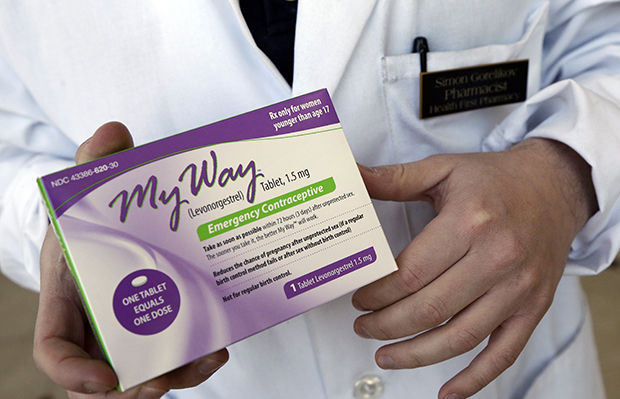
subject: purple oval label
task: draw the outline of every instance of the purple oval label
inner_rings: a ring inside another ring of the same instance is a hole
[[[177,317],[180,307],[180,294],[178,288],[172,279],[161,271],[150,269],[142,269],[134,272],[125,277],[118,286],[113,297],[113,306],[115,315],[120,324],[130,332],[141,335],[151,335],[159,333],[169,327]]]

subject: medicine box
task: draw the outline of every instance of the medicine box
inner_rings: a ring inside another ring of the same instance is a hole
[[[122,152],[40,178],[38,182],[55,231],[65,251],[66,260],[76,280],[95,333],[103,351],[118,377],[122,391],[218,350],[354,290],[396,270],[396,265],[327,91],[321,90]]]

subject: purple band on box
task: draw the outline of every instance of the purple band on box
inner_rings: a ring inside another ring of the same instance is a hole
[[[288,282],[284,286],[284,291],[288,299],[292,298],[343,276],[354,271],[374,263],[376,258],[375,248],[371,247],[342,259],[331,264]]]
[[[227,119],[134,148],[129,151],[120,152],[73,168],[48,175],[39,180],[44,187],[53,210],[58,217],[85,195],[106,181],[146,163],[153,162],[180,153],[220,143],[240,141],[281,135],[319,127],[340,122],[335,112],[322,113],[320,117],[312,117],[313,110],[323,107],[334,108],[326,88],[309,94],[291,99],[232,118]],[[309,103],[321,104],[305,111],[301,105]],[[285,124],[289,117],[298,117],[295,123]],[[278,124],[277,130],[274,125]],[[294,108],[297,112],[290,110]]]

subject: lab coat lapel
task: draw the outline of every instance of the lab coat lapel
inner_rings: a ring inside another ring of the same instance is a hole
[[[344,72],[348,62],[377,0],[299,0],[296,33],[293,95],[298,95],[324,87],[333,95]]]

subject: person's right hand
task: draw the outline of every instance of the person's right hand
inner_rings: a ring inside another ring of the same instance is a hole
[[[181,389],[198,385],[207,379],[228,360],[228,353],[225,349],[204,357],[180,368],[122,393],[116,390],[117,378],[111,367],[106,363],[92,332],[73,278],[67,266],[58,241],[50,226],[41,250],[41,283],[39,307],[35,331],[34,348],[34,358],[37,366],[55,382],[66,389],[70,399],[86,398],[93,399],[101,398],[120,399],[150,399],[161,398],[169,389]],[[132,147],[133,141],[129,132],[125,126],[119,123],[111,122],[100,127],[91,138],[81,145],[76,154],[76,163],[80,164]]]

